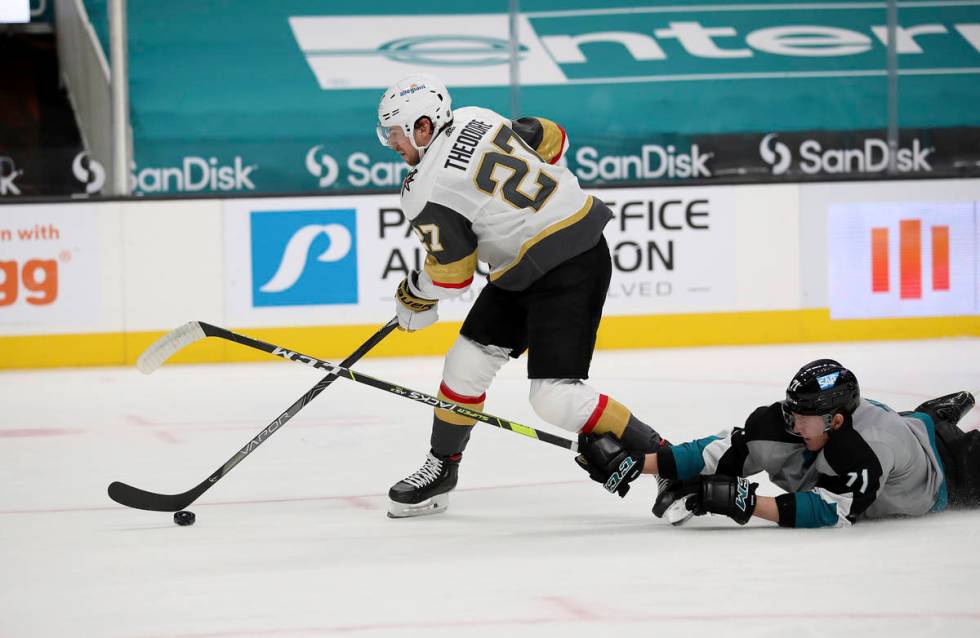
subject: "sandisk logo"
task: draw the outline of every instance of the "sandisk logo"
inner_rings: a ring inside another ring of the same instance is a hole
[[[760,155],[765,162],[771,165],[771,170],[773,175],[782,175],[789,169],[792,158],[789,148],[783,143],[778,141],[774,141],[777,135],[770,133],[761,140],[759,148]],[[775,143],[770,147],[771,142]]]
[[[132,191],[141,194],[180,192],[198,192],[211,191],[218,192],[241,191],[251,191],[256,189],[251,173],[259,168],[256,164],[246,165],[241,156],[236,156],[230,165],[222,165],[216,157],[207,158],[194,156],[183,157],[181,166],[161,167],[150,167],[138,169],[134,166],[130,179],[130,187]]]
[[[92,157],[88,151],[82,151],[74,157],[72,164],[72,171],[75,178],[84,185],[86,194],[94,194],[100,192],[105,183],[106,177],[104,167]]]
[[[308,150],[305,160],[305,164],[308,171],[313,176],[318,178],[318,184],[320,188],[327,188],[335,183],[339,174],[339,168],[336,160],[330,155],[322,151],[324,145],[316,145]]]
[[[25,171],[16,168],[13,158],[5,156],[0,157],[0,195],[20,195],[21,191],[15,183],[15,180],[22,176]]]

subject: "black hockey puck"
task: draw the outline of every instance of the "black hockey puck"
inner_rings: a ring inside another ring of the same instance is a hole
[[[174,514],[174,522],[180,526],[189,526],[195,524],[196,517],[194,513],[189,511],[179,511]]]

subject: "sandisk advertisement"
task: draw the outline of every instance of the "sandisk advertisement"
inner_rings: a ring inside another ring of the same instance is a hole
[[[30,205],[0,208],[0,324],[29,326],[51,324],[79,324],[97,320],[100,306],[100,270],[98,219],[94,205],[53,206]]]
[[[975,201],[934,203],[918,202],[836,204],[830,207],[828,213],[828,294],[831,319],[945,316],[973,315],[980,312],[980,280],[977,255],[980,244],[980,225]]]

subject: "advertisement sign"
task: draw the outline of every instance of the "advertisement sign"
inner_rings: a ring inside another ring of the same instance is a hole
[[[421,268],[425,257],[424,249],[402,213],[397,196],[364,196],[343,198],[231,200],[224,203],[226,286],[226,309],[230,321],[243,325],[329,325],[385,322],[394,315],[394,293],[398,284],[413,269]],[[440,303],[440,319],[461,320],[486,280],[478,276],[470,290],[459,298]],[[480,269],[485,276],[486,266],[481,264]]]
[[[24,23],[29,21],[31,11],[30,0],[3,0],[0,4],[0,23]]]
[[[397,196],[382,197],[231,200],[224,202],[226,309],[229,320],[240,325],[326,325],[376,322],[393,313],[393,289],[408,270],[404,265],[389,274],[392,281],[387,289],[387,303],[380,303],[379,274],[385,270],[384,256],[378,247],[379,211],[390,207],[401,218]],[[403,239],[406,244],[417,243],[414,237]]]
[[[398,196],[232,200],[224,202],[226,310],[230,322],[242,326],[321,325],[383,322],[394,316],[394,292],[401,279],[424,263],[425,252],[401,210]],[[735,302],[734,190],[729,188],[681,189],[609,189],[595,192],[607,202],[616,216],[605,229],[613,264],[613,274],[606,306],[606,314],[642,314],[729,309]],[[486,283],[487,266],[481,262],[472,286],[459,297],[439,303],[441,320],[462,320]]]
[[[77,205],[66,207],[32,205],[0,208],[0,324],[77,324],[97,320],[100,306],[100,253],[97,213],[92,205]]]
[[[975,202],[897,202],[885,203],[835,204],[828,210],[828,296],[832,319],[973,315],[979,313],[978,249],[980,238]]]
[[[625,185],[638,180],[678,184],[693,179],[774,180],[862,177],[884,174],[889,159],[886,139],[888,104],[886,12],[882,3],[735,2],[626,5],[568,0],[524,4],[517,19],[520,113],[511,113],[510,28],[506,2],[452,4],[423,0],[403,5],[324,3],[305,0],[241,3],[205,3],[177,0],[167,3],[131,3],[128,13],[135,192],[149,196],[188,193],[299,193],[395,189],[406,169],[397,156],[378,144],[374,131],[379,93],[404,75],[422,70],[443,78],[457,106],[480,105],[506,115],[544,116],[563,125],[571,143],[567,164],[585,184]],[[962,175],[980,172],[980,25],[977,0],[958,2],[901,2],[897,35],[900,140],[894,161],[901,175]],[[92,19],[107,52],[107,21]],[[95,17],[103,1],[86,2]]]
[[[881,7],[779,3],[764,7],[731,2],[705,6],[617,7],[577,5],[564,11],[531,11],[518,15],[520,76],[525,85],[563,85],[601,82],[748,81],[774,76],[805,77],[820,72],[842,76],[853,68],[880,69],[886,49],[887,32]],[[500,87],[508,84],[509,37],[508,14],[450,15],[434,13],[423,15],[293,15],[288,19],[293,35],[322,89],[388,88],[392,78],[409,74],[421,66],[439,67],[448,85]],[[900,26],[897,53],[918,56],[912,67],[966,67],[965,61],[943,55],[948,52],[966,52],[978,46],[975,19],[967,1],[959,10],[945,11],[951,3],[923,5],[904,3],[902,8],[917,17],[932,17],[932,25]],[[573,3],[552,2],[554,8]]]
[[[0,156],[0,197],[21,195],[22,191],[22,185],[17,184],[24,174],[24,170],[18,166],[14,158],[8,155],[6,156]]]
[[[79,198],[102,193],[106,178],[104,167],[92,157],[89,152],[71,147],[33,147],[17,153],[0,149],[0,199],[36,196],[67,196]]]
[[[439,66],[443,81],[450,86],[506,86],[510,79],[509,15],[499,13],[475,16],[457,15],[431,15],[403,16],[385,21],[385,28],[380,28],[379,16],[291,16],[288,21],[294,36],[321,88],[325,90],[363,88],[385,89],[394,84],[392,80],[416,71],[421,66]],[[531,26],[527,17],[522,15],[517,20],[520,48],[519,72],[523,82],[530,84],[560,84],[567,79]]]
[[[278,211],[254,211],[250,213],[252,305],[256,307],[302,305],[356,304],[358,300],[356,209],[333,209],[322,210]]]
[[[731,188],[672,188],[668,189],[605,189],[597,192],[614,212],[615,217],[604,230],[613,261],[613,273],[604,313],[614,315],[635,315],[730,309],[735,306],[736,292],[735,251],[735,191]]]

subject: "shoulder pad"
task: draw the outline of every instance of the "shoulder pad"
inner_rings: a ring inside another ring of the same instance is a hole
[[[492,110],[480,107],[470,106],[457,109],[453,112],[455,125],[459,126],[464,124],[468,121],[477,118],[485,119],[491,117],[501,120],[507,119]]]

